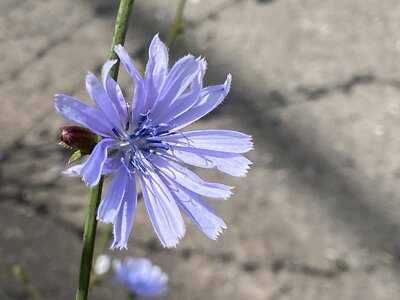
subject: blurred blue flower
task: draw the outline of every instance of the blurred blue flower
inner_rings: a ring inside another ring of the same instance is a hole
[[[133,222],[137,203],[136,178],[140,184],[144,201],[152,224],[161,242],[164,247],[175,247],[185,232],[185,225],[180,211],[184,212],[199,228],[202,232],[212,239],[216,239],[226,225],[201,198],[227,199],[231,194],[231,187],[217,183],[206,182],[191,171],[176,162],[185,163],[204,168],[216,169],[234,176],[245,176],[251,162],[241,154],[253,149],[251,136],[239,132],[226,130],[202,130],[181,132],[182,128],[186,127],[210,112],[222,102],[230,89],[231,75],[228,76],[224,84],[203,88],[203,79],[206,69],[206,60],[189,55],[180,59],[169,71],[167,47],[155,35],[151,43],[144,78],[137,71],[125,49],[120,44],[114,48],[135,86],[133,98],[130,107],[126,102],[119,85],[108,75],[116,61],[107,61],[102,68],[102,85],[91,72],[86,76],[86,88],[96,106],[92,107],[71,96],[63,95],[55,95],[55,106],[58,113],[67,118],[84,126],[103,137],[83,164],[76,165],[64,172],[71,176],[82,176],[85,183],[92,187],[99,182],[101,175],[113,173],[113,177],[108,190],[101,202],[98,211],[98,220],[114,225],[114,241],[111,248],[126,248]]]
[[[113,260],[113,268],[116,274],[117,281],[124,285],[132,292],[140,296],[147,297],[156,297],[161,295],[167,291],[168,276],[157,266],[152,264],[150,260],[143,258],[137,258],[128,257],[123,260],[125,261],[117,260]]]

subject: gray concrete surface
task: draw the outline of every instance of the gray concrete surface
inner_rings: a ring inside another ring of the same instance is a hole
[[[214,113],[197,124],[197,128],[231,128],[254,135],[255,149],[248,157],[255,162],[246,179],[236,179],[212,172],[198,171],[204,177],[236,186],[234,197],[225,202],[212,204],[229,226],[218,242],[209,241],[192,225],[177,249],[165,250],[161,248],[149,223],[144,207],[140,205],[129,250],[109,252],[111,256],[143,255],[158,263],[170,276],[171,291],[161,299],[247,299],[251,300],[400,299],[400,155],[400,4],[393,0],[304,1],[288,0],[227,0],[221,1],[191,0],[186,8],[187,30],[177,41],[171,52],[173,61],[187,53],[205,56],[209,63],[208,84],[219,84],[229,72],[233,74],[233,89],[225,103]],[[73,299],[79,257],[80,237],[86,202],[86,187],[79,181],[60,176],[70,152],[57,146],[57,129],[67,123],[53,111],[52,96],[56,93],[66,93],[85,99],[84,77],[87,70],[98,72],[107,54],[117,5],[116,0],[64,1],[2,0],[0,4],[0,92],[1,100],[0,131],[0,299],[28,299],[25,291],[10,277],[10,267],[21,262],[31,278],[49,299]],[[163,38],[173,17],[176,5],[165,1],[137,1],[127,39],[127,47],[138,65],[145,63],[147,46],[152,36],[159,31]],[[123,299],[125,292],[106,280],[94,292],[93,299]],[[120,82],[129,91],[126,76]]]

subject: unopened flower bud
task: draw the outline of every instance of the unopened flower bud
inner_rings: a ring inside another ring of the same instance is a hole
[[[84,154],[90,154],[93,149],[99,140],[97,135],[91,131],[83,127],[77,126],[66,126],[61,128],[60,133],[60,138],[61,142],[68,146],[80,151]]]

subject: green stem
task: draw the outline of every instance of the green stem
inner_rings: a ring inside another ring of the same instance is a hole
[[[79,283],[76,295],[76,300],[87,300],[90,283],[90,279],[93,257],[97,224],[96,215],[97,210],[101,197],[103,182],[103,178],[101,178],[99,184],[89,190],[89,200],[83,236],[83,245],[79,276]],[[129,21],[129,17],[132,9],[134,0],[121,0],[118,11],[110,50],[109,59],[116,59],[117,57],[114,51],[114,47],[115,45],[124,43]],[[110,72],[110,76],[117,81],[119,66],[117,63]]]
[[[178,36],[183,33],[183,31],[185,27],[185,23],[183,17],[183,13],[186,2],[186,0],[179,0],[179,2],[176,13],[174,22],[167,36],[166,42],[167,48],[171,48],[175,41]]]
[[[121,0],[120,3],[116,19],[112,41],[109,54],[109,60],[118,59],[117,55],[114,50],[114,46],[119,44],[123,45],[124,44],[127,31],[128,27],[129,20],[133,5],[134,0]],[[109,76],[115,80],[117,80],[119,67],[119,60],[110,71]]]
[[[96,215],[97,208],[101,198],[102,187],[103,183],[103,178],[101,178],[99,184],[89,190],[89,199],[86,218],[83,237],[83,245],[80,268],[79,279],[79,283],[77,292],[76,296],[76,300],[86,300],[88,297],[88,293],[90,282],[90,277],[92,265],[93,253],[96,231],[97,224]]]

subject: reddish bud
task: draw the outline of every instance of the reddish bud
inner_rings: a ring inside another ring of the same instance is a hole
[[[80,151],[84,154],[90,154],[93,149],[97,143],[99,139],[97,135],[91,131],[83,127],[77,126],[66,126],[61,128],[60,133],[60,138],[61,142],[68,146]]]

